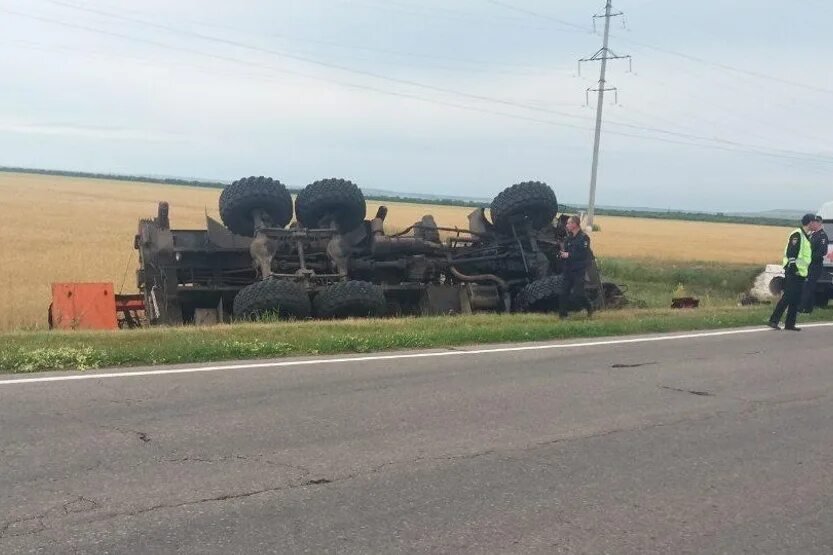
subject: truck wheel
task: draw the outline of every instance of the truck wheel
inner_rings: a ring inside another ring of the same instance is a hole
[[[533,229],[540,230],[552,222],[558,211],[558,203],[554,192],[546,183],[530,181],[516,184],[502,191],[491,203],[491,217],[494,225],[499,231],[510,232],[513,224],[530,223]]]
[[[240,179],[225,188],[220,195],[219,208],[221,218],[225,226],[231,231],[236,234],[250,237],[254,235],[254,219],[252,215],[253,210],[261,209],[269,220],[266,225],[282,228],[288,224],[292,218],[292,197],[284,185],[278,181],[271,178],[261,176]]]
[[[533,229],[542,229],[552,222],[558,212],[558,202],[552,189],[545,183],[538,181],[525,181],[503,190],[491,203],[492,222],[499,231],[507,232],[512,230],[512,224],[530,223]]]
[[[321,318],[375,317],[384,315],[386,310],[386,301],[382,288],[372,283],[361,281],[347,281],[333,284],[317,295],[314,300],[315,315]]]
[[[563,279],[561,275],[556,275],[533,281],[523,288],[516,297],[515,305],[517,311],[524,312],[553,312],[559,308],[559,297],[563,288]]]
[[[366,217],[366,206],[365,199],[360,189],[353,183],[347,180],[339,179],[324,179],[313,183],[304,188],[297,196],[295,204],[296,217],[302,227],[313,228],[320,227],[325,220],[334,220],[340,231],[346,232],[355,229]]]
[[[830,296],[828,292],[824,291],[825,292],[820,292],[816,293],[815,298],[815,303],[816,307],[822,308],[826,308],[829,303]]]
[[[311,313],[311,305],[308,293],[301,284],[291,281],[271,278],[256,282],[240,290],[233,300],[233,314],[235,318],[243,320],[257,320],[269,315],[275,315],[279,318],[284,319],[294,318],[301,319],[309,317]]]

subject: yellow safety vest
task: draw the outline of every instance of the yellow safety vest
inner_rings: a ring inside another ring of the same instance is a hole
[[[799,228],[790,233],[790,238],[797,232],[800,237],[800,249],[797,258],[793,259],[787,256],[787,251],[790,247],[789,238],[783,260],[783,265],[785,268],[791,263],[795,263],[798,275],[807,278],[808,272],[812,257],[812,247],[810,242],[803,230]]]

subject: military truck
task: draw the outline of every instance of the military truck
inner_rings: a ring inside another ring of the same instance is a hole
[[[359,187],[345,179],[322,179],[303,188],[294,199],[287,188],[277,180],[263,176],[239,179],[223,190],[218,201],[221,223],[207,216],[205,230],[171,229],[168,203],[160,203],[156,218],[141,220],[134,244],[139,253],[138,286],[144,296],[148,323],[169,325],[257,319],[267,316],[288,319],[357,317],[392,315],[431,315],[481,312],[556,311],[561,287],[560,247],[553,222],[559,208],[555,193],[545,182],[522,182],[505,189],[491,202],[489,218],[483,208],[471,211],[466,228],[440,226],[429,213],[402,231],[390,232],[385,228],[388,210],[384,205],[368,219],[365,199]],[[587,273],[588,292],[596,307],[621,306],[626,301],[619,287],[601,281],[594,261]]]

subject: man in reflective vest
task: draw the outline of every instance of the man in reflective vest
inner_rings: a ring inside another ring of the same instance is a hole
[[[797,229],[790,234],[785,251],[783,262],[785,273],[783,293],[769,321],[768,325],[773,329],[780,330],[779,322],[785,311],[787,313],[784,330],[800,331],[800,328],[796,327],[796,319],[801,299],[804,284],[807,277],[812,256],[812,249],[809,237],[811,224],[815,221],[815,214],[806,214],[802,219],[802,228]]]

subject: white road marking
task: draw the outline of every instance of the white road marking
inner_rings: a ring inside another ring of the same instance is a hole
[[[769,327],[763,328],[748,328],[684,334],[565,343],[477,349],[414,353],[300,360],[247,363],[137,371],[126,370],[121,372],[74,374],[70,375],[0,380],[0,386],[50,382],[121,378],[228,371],[251,369],[273,368],[380,361],[459,356],[516,352],[580,348],[604,346],[646,343],[761,333],[774,333]],[[803,328],[833,327],[833,322],[828,323],[804,324]]]

